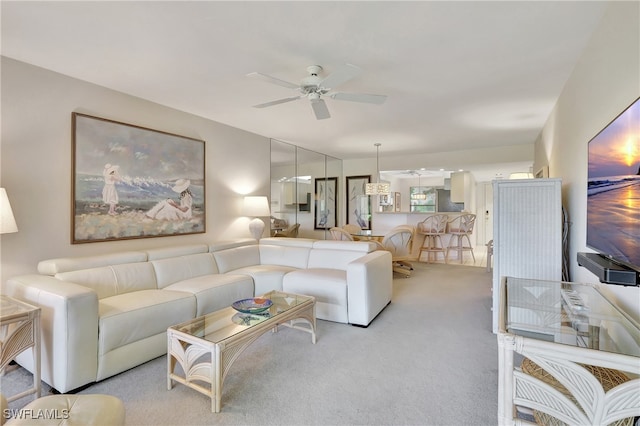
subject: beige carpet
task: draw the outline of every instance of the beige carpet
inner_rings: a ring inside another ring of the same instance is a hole
[[[313,346],[309,334],[285,328],[261,337],[243,353],[233,366],[224,384],[221,414],[210,413],[211,401],[200,393],[178,384],[169,392],[166,388],[166,357],[162,357],[90,387],[80,393],[105,393],[117,396],[124,400],[128,425],[495,425],[497,421],[497,338],[491,333],[491,275],[484,268],[453,265],[416,263],[413,277],[395,279],[393,301],[367,329],[318,320],[318,342]],[[19,367],[2,378],[2,391],[11,394],[28,385],[31,375]],[[11,408],[17,408],[29,402],[29,397],[12,403]]]

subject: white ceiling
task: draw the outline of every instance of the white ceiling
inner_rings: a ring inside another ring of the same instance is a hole
[[[606,8],[606,1],[527,1],[293,2],[144,1],[140,2],[50,1],[41,2],[1,1],[3,55],[253,132],[345,159],[375,156],[373,142],[382,142],[384,155],[411,155],[533,143]],[[320,64],[329,73],[348,62],[363,68],[363,74],[339,87],[340,91],[381,94],[389,96],[382,106],[326,99],[332,118],[317,121],[306,98],[260,110],[251,106],[295,95],[295,91],[245,76],[256,71],[295,83],[306,76],[307,65]]]

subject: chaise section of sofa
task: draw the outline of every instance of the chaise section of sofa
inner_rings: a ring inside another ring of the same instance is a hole
[[[362,326],[366,326],[391,302],[392,288],[391,254],[386,251],[377,250],[376,244],[368,242],[324,241],[314,241],[310,252],[307,268],[297,270],[286,275],[283,281],[283,291],[311,295],[316,298],[316,314],[318,318]]]

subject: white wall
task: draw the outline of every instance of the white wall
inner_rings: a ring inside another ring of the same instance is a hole
[[[569,215],[570,225],[570,273],[572,281],[598,283],[597,277],[584,268],[577,266],[576,252],[590,251],[586,246],[586,224],[588,141],[592,138],[640,95],[640,2],[611,2],[606,14],[571,76],[540,137],[536,142],[534,171],[548,164],[550,177],[561,177],[563,182],[563,203]],[[640,322],[640,289],[603,284],[602,289],[614,297],[631,316]]]
[[[249,218],[241,216],[242,194],[269,195],[270,155],[270,139],[111,90],[3,57],[1,64],[1,82],[2,126],[1,133],[0,184],[7,189],[20,232],[1,236],[1,265],[0,278],[3,282],[10,276],[34,272],[39,260],[55,257],[92,255],[129,249],[157,247],[170,244],[184,244],[250,236],[248,229]],[[71,213],[71,112],[78,112],[204,140],[206,144],[206,195],[207,233],[203,234],[72,245],[70,241]]]

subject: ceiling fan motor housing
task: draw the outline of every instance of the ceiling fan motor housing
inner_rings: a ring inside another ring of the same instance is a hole
[[[309,66],[307,69],[310,75],[302,79],[300,85],[300,92],[304,94],[318,93],[322,94],[323,92],[319,90],[320,88],[319,86],[322,80],[317,74],[322,70],[322,66],[315,65],[313,66]]]

